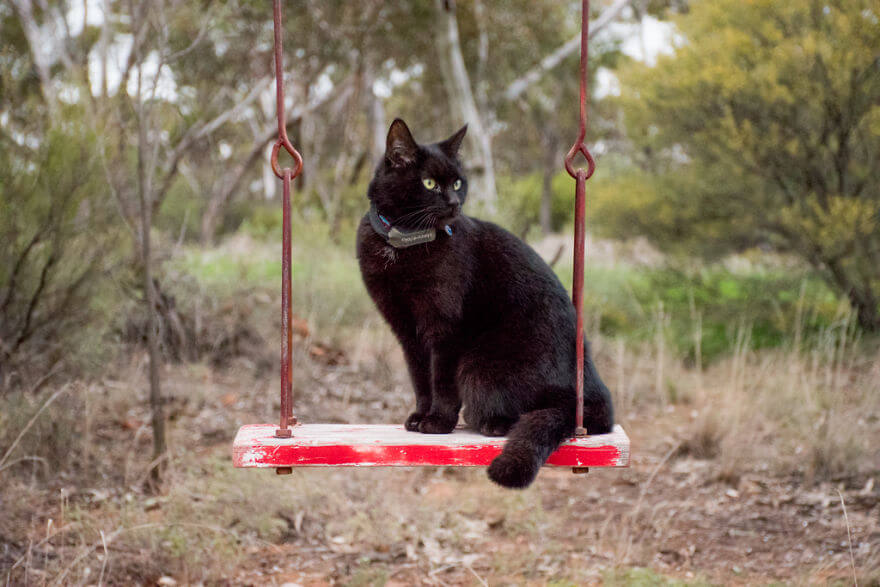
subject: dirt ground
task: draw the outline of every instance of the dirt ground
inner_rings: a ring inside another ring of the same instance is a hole
[[[760,462],[738,475],[721,474],[717,461],[695,458],[681,447],[694,415],[688,406],[636,407],[620,417],[632,440],[632,466],[627,469],[594,469],[582,476],[565,469],[544,468],[534,486],[521,493],[493,487],[482,469],[307,469],[279,479],[272,471],[231,471],[231,437],[239,424],[270,420],[278,410],[273,373],[244,377],[240,373],[177,365],[165,370],[171,422],[172,485],[156,498],[136,489],[144,478],[131,463],[149,452],[148,418],[142,402],[131,399],[126,410],[108,401],[94,413],[94,458],[107,457],[111,473],[101,479],[85,479],[70,470],[48,480],[12,476],[0,488],[0,577],[11,584],[98,583],[273,585],[445,585],[732,584],[849,584],[857,577],[861,585],[880,583],[880,490],[874,477],[862,475],[815,483],[798,474],[780,475]],[[297,413],[306,421],[402,421],[408,409],[410,391],[397,362],[379,363],[367,369],[328,348],[314,345],[297,353],[297,385],[310,391],[298,398]],[[180,545],[178,554],[168,555],[169,540],[152,539],[132,544],[112,540],[114,527],[212,524],[235,538],[231,555],[217,549],[213,569],[207,570]],[[243,540],[242,520],[263,515],[275,529],[266,538]],[[99,393],[140,386],[144,369],[141,361],[125,379],[101,382]],[[48,536],[66,525],[89,525],[92,534],[49,540]],[[213,510],[191,509],[213,501]],[[64,520],[79,505],[79,518]],[[112,448],[125,445],[127,450],[115,455]],[[59,505],[59,491],[69,497]]]

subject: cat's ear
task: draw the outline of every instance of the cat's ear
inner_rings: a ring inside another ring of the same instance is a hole
[[[415,161],[416,155],[418,151],[418,146],[403,119],[397,118],[392,123],[389,130],[386,141],[386,150],[385,157],[394,167],[402,167],[410,164]]]
[[[442,151],[451,157],[456,158],[467,131],[468,125],[466,124],[449,138],[439,143],[438,145]]]

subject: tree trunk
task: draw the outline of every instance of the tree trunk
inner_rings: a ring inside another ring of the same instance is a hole
[[[144,104],[141,91],[142,77],[140,66],[137,73],[138,99],[137,108],[138,140],[137,167],[138,179],[137,186],[140,209],[141,260],[143,283],[147,315],[147,339],[149,362],[149,398],[153,436],[153,456],[150,472],[150,478],[153,491],[161,485],[166,447],[164,408],[161,394],[160,367],[156,312],[156,295],[152,275],[151,230],[152,212],[152,182],[147,172],[145,159],[146,151],[149,147],[146,136],[146,126],[147,122],[144,118]],[[138,63],[143,62],[138,54]]]
[[[164,409],[161,393],[161,386],[159,366],[160,356],[158,345],[156,310],[156,294],[153,282],[151,267],[151,243],[150,234],[151,214],[146,199],[141,195],[141,220],[143,285],[145,289],[146,309],[148,314],[147,327],[147,337],[149,361],[149,398],[153,436],[153,461],[150,472],[151,481],[157,486],[161,484],[166,448]]]
[[[486,78],[486,71],[488,64],[489,42],[486,20],[485,7],[482,0],[475,0],[473,8],[478,30],[478,57],[475,80],[477,106],[480,112],[487,116],[489,110],[488,87],[488,82]]]
[[[101,81],[100,94],[102,109],[105,105],[109,94],[107,77],[108,73],[108,49],[110,34],[111,11],[110,6],[110,0],[103,0],[102,4],[103,14],[101,32],[99,43],[100,67]]]
[[[542,190],[539,214],[540,227],[543,235],[548,235],[553,231],[552,220],[552,202],[553,198],[552,185],[552,180],[558,169],[558,147],[556,138],[550,128],[546,126],[541,135],[544,154],[542,169]]]
[[[832,281],[847,297],[852,308],[856,312],[859,326],[869,332],[880,332],[880,312],[878,312],[878,302],[872,291],[866,287],[860,288],[851,280],[839,262],[835,260],[831,260],[824,263],[831,273]]]
[[[452,113],[468,124],[468,140],[472,147],[469,183],[471,187],[469,191],[473,198],[482,204],[487,212],[494,213],[497,201],[494,168],[491,145],[491,138],[485,126],[476,104],[467,70],[465,66],[461,48],[454,0],[435,0],[436,12],[442,27],[440,33],[435,35],[441,71],[449,97]]]
[[[386,124],[386,114],[383,99],[372,90],[376,79],[375,66],[365,55],[362,75],[363,93],[363,107],[366,113],[369,130],[369,146],[366,154],[369,168],[378,164],[385,151],[385,144],[388,128]]]
[[[38,76],[40,80],[40,88],[47,106],[51,123],[57,120],[57,105],[50,72],[51,67],[45,47],[46,43],[42,38],[41,32],[34,15],[31,0],[11,0],[19,18],[25,38],[30,48],[31,57]]]
[[[209,199],[202,214],[200,232],[200,242],[202,247],[209,248],[215,243],[218,226],[221,214],[221,209],[225,207],[226,200],[225,195],[226,189],[222,188],[216,191]]]
[[[869,332],[880,332],[880,314],[878,314],[876,301],[874,301],[872,296],[868,296],[866,302],[863,297],[858,301],[854,301],[852,296],[850,296],[850,301],[856,308],[857,316],[859,325],[865,330]]]

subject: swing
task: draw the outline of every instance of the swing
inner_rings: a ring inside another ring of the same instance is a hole
[[[457,429],[450,434],[430,435],[407,431],[400,425],[301,424],[292,414],[291,357],[291,246],[290,183],[302,171],[302,158],[289,140],[285,128],[282,51],[281,0],[274,0],[274,42],[278,135],[271,157],[272,170],[283,182],[281,394],[280,425],[266,424],[245,425],[240,428],[233,443],[233,463],[235,467],[256,468],[275,468],[278,474],[288,474],[297,466],[486,466],[503,450],[505,438],[484,436],[467,430]],[[576,181],[575,213],[573,302],[577,313],[577,373],[576,432],[574,437],[565,441],[549,458],[545,465],[569,467],[575,472],[586,472],[589,467],[628,467],[630,441],[622,427],[616,424],[609,434],[591,435],[583,427],[583,294],[585,231],[585,181],[593,174],[595,163],[584,142],[586,131],[587,59],[589,0],[582,0],[582,16],[580,70],[580,118],[578,138],[565,158],[565,169]],[[279,168],[278,155],[282,146],[294,160],[294,168]],[[571,163],[579,152],[587,161],[587,169],[575,169]]]

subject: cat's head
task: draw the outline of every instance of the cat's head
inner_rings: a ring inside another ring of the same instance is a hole
[[[415,142],[410,131],[402,119],[395,119],[391,125],[387,137],[385,154],[368,189],[368,197],[376,206],[380,214],[389,219],[393,225],[403,228],[419,229],[432,227],[441,228],[459,215],[467,193],[467,181],[457,154],[467,129],[467,124],[446,140],[431,144],[421,145]]]

